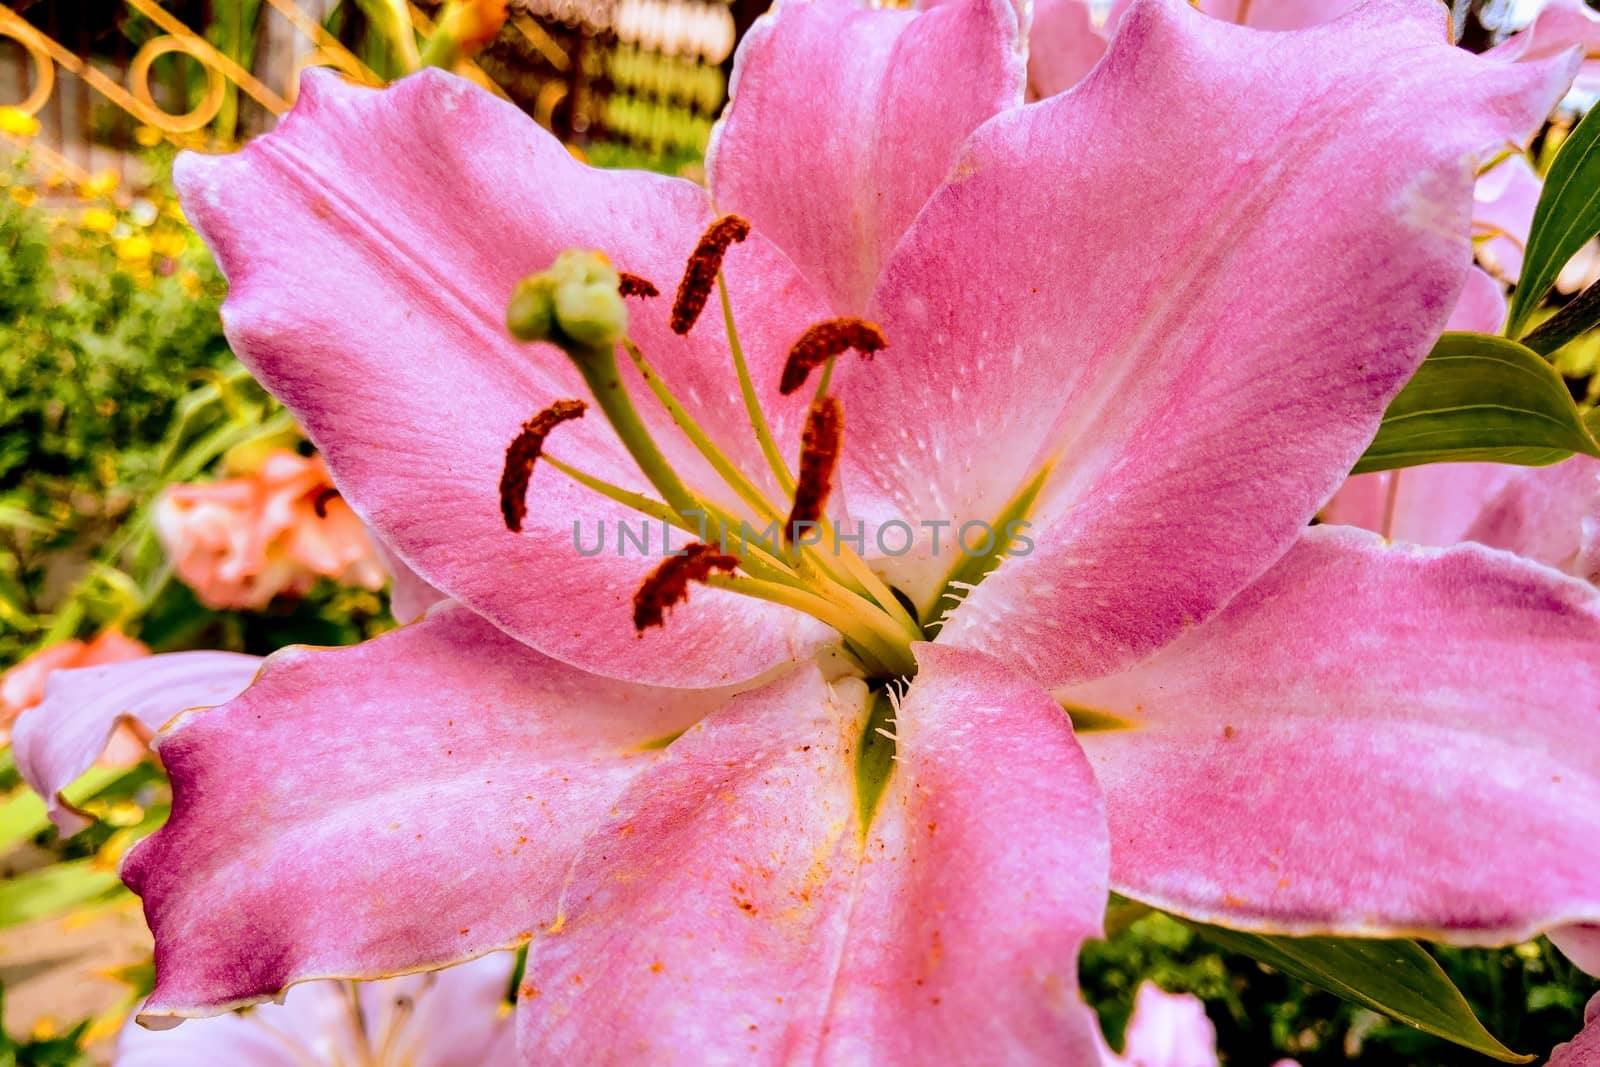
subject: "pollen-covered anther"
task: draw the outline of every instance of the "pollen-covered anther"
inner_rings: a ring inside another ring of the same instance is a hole
[[[341,495],[338,490],[331,487],[323,487],[316,494],[311,501],[314,512],[319,519],[328,519],[328,506],[333,501],[341,499]]]
[[[737,557],[720,552],[711,546],[696,542],[683,548],[682,554],[669,557],[651,571],[634,595],[634,625],[639,634],[649,627],[663,625],[665,612],[676,604],[687,600],[689,582],[704,581],[714,571],[731,572],[740,564]]]
[[[813,324],[791,347],[780,381],[780,393],[788,396],[803,386],[811,371],[844,352],[853,348],[866,358],[887,347],[887,339],[881,328],[868,320],[850,317],[842,317]]]
[[[798,527],[805,524],[814,524],[821,518],[832,487],[832,482],[841,449],[843,422],[842,404],[831,395],[823,395],[811,405],[802,434],[802,445],[793,505],[784,530],[786,542],[792,543]]]
[[[581,417],[587,405],[579,399],[564,399],[556,401],[526,421],[507,449],[500,484],[500,500],[506,527],[513,532],[520,532],[527,513],[526,494],[533,469],[549,433],[561,423]]]
[[[726,250],[730,244],[743,241],[749,234],[750,226],[747,220],[737,215],[725,215],[715,221],[704,233],[689,260],[674,301],[670,327],[679,335],[686,335],[696,322],[716,281]]]
[[[619,280],[618,291],[621,296],[628,297],[653,298],[659,296],[659,291],[655,285],[647,279],[631,273],[619,271],[618,276]]]

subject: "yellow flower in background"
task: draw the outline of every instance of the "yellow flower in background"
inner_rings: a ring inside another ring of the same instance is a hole
[[[151,240],[152,246],[155,253],[168,258],[178,258],[187,250],[188,244],[187,238],[182,232],[174,231],[166,231],[155,235]]]
[[[139,125],[134,132],[134,136],[136,143],[145,148],[152,148],[161,143],[164,137],[161,131],[148,125]]]
[[[203,284],[198,274],[192,270],[184,270],[178,274],[178,280],[181,287],[190,298],[198,298],[203,292]]]
[[[108,234],[116,227],[117,219],[114,213],[103,208],[90,208],[83,211],[80,221],[82,228],[91,232]]]
[[[31,138],[39,132],[40,124],[35,117],[15,107],[0,107],[0,132],[22,138]]]
[[[119,175],[115,171],[109,170],[102,170],[83,183],[79,188],[79,195],[85,199],[95,199],[107,197],[117,189],[120,183]]]
[[[141,233],[120,239],[115,242],[115,252],[118,259],[130,263],[142,263],[149,260],[153,251],[151,239]]]
[[[32,206],[38,200],[38,195],[33,189],[23,186],[16,186],[9,190],[10,196],[13,201],[24,208]]]

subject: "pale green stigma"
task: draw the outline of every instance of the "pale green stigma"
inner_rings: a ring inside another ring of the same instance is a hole
[[[521,341],[546,341],[568,349],[608,348],[618,343],[628,332],[628,313],[619,289],[621,278],[604,254],[595,251],[567,250],[547,269],[520,279],[513,291],[507,312],[507,326],[512,335]]]

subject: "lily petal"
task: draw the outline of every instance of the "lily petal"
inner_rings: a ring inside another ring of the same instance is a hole
[[[1348,480],[1321,513],[1324,521],[1364,527],[1400,541],[1439,546],[1471,541],[1506,550],[1600,585],[1600,460],[1577,456],[1550,466],[1527,468],[1498,464],[1442,464],[1357,476]]]
[[[1034,7],[1033,24],[1029,35],[1028,88],[1031,96],[1041,99],[1069,89],[1083,78],[1106,53],[1108,35],[1095,26],[1090,4],[1084,0],[1039,0]]]
[[[575,522],[587,546],[602,519],[614,546],[616,522],[642,520],[548,468],[538,469],[524,533],[510,533],[501,518],[499,482],[506,450],[525,420],[557,398],[587,395],[573,367],[553,347],[515,344],[504,328],[504,306],[518,277],[547,266],[566,247],[602,248],[618,266],[671,291],[712,212],[704,190],[684,180],[585,167],[516,108],[451,75],[426,70],[380,92],[348,85],[328,71],[310,70],[295,108],[275,129],[230,157],[183,156],[175,173],[187,214],[211,246],[231,285],[223,316],[231,343],[254,374],[290,408],[322,451],[342,494],[382,540],[423,578],[543,653],[576,665],[645,681],[704,687],[738,681],[792,656],[799,615],[717,590],[705,589],[675,612],[672,626],[635,636],[630,597],[657,559],[576,551]],[[669,331],[667,300],[632,302],[632,337],[743,470],[764,470],[738,395],[719,316],[707,316],[686,339]],[[781,254],[757,234],[727,256],[732,302],[743,311],[741,341],[776,422],[799,427],[805,399],[780,400],[776,386],[789,344],[825,311]],[[642,478],[602,418],[592,417],[565,426],[547,450],[615,483],[643,490]],[[704,466],[653,403],[640,403],[671,461],[692,480]]]
[[[1478,259],[1493,273],[1507,283],[1514,283],[1520,276],[1524,260],[1525,246],[1537,204],[1542,192],[1542,180],[1525,155],[1516,153],[1486,172],[1477,181],[1474,193],[1476,203],[1473,222],[1478,232],[1492,234],[1477,250]],[[1489,332],[1498,332],[1498,325]]]
[[[389,594],[391,615],[402,624],[414,622],[434,605],[449,598],[422,579],[396,554],[380,542],[374,542],[374,546],[384,568],[391,577]]]
[[[1600,994],[1590,1000],[1585,1013],[1585,1027],[1573,1041],[1559,1046],[1553,1051],[1547,1067],[1590,1067],[1600,1060]]]
[[[1587,55],[1574,85],[1576,92],[1588,95],[1600,93],[1600,58],[1587,58],[1600,55],[1600,16],[1582,0],[1547,0],[1540,5],[1538,14],[1530,25],[1491,50],[1491,54],[1502,55],[1511,59],[1537,59],[1562,53],[1576,45],[1583,47]]]
[[[145,735],[152,734],[183,710],[218,705],[238,695],[252,681],[261,662],[259,657],[225,652],[199,651],[171,653],[111,664],[53,672],[47,681],[44,701],[22,714],[13,730],[13,749],[18,771],[26,782],[46,801],[50,819],[64,836],[88,826],[90,820],[67,801],[62,791],[92,766],[109,744],[120,724],[129,723]]]
[[[1098,932],[1105,899],[1106,845],[1096,787],[1060,709],[1042,693],[982,657],[923,647],[920,674],[895,718],[899,758],[868,835],[862,834],[852,771],[865,713],[859,684],[828,688],[810,668],[734,702],[674,742],[664,762],[634,783],[574,868],[560,924],[532,945],[520,1009],[522,1042],[555,1060],[579,1051],[587,1058],[685,1062],[1006,1062],[1033,1055],[1074,1063],[1094,1063],[1097,1027],[1077,995],[1075,957],[1081,940]],[[1005,767],[1006,789],[994,789],[990,774]]]
[[[1096,1063],[1099,1023],[1078,997],[1076,957],[1083,940],[1101,936],[1109,861],[1104,801],[1067,721],[1047,695],[988,657],[925,644],[916,650],[920,670],[891,725],[898,740],[896,768],[871,829],[829,1035],[832,1062],[911,1063]]]
[[[1106,1067],[1218,1067],[1219,1061],[1216,1049],[1216,1031],[1205,1010],[1204,1002],[1194,995],[1166,993],[1153,982],[1145,981],[1138,988],[1133,1012],[1126,1028],[1123,1055],[1106,1055]]]
[[[497,953],[439,972],[362,984],[353,991],[344,983],[311,982],[288,991],[282,1004],[264,1005],[247,1012],[194,1021],[175,1029],[149,1030],[130,1020],[119,1034],[115,1062],[120,1067],[301,1067],[316,1063],[404,1063],[412,1067],[518,1067],[511,1017],[503,1012],[515,959],[511,953]]]
[[[1585,456],[1576,456],[1550,467],[1518,469],[1485,504],[1481,512],[1464,533],[1464,539],[1504,549],[1544,563],[1600,586],[1600,460]]]
[[[554,914],[560,879],[580,841],[604,815],[625,783],[660,755],[647,746],[705,713],[712,693],[647,689],[590,676],[528,650],[462,607],[446,604],[415,624],[351,648],[319,651],[290,647],[268,658],[259,679],[238,700],[181,720],[155,742],[173,782],[174,804],[168,824],[128,855],[123,878],[141,898],[156,942],[157,983],[144,1011],[150,1016],[210,1016],[268,998],[293,982],[330,977],[374,978],[445,965],[525,941]]]
[[[1600,924],[1580,924],[1549,931],[1550,940],[1570,959],[1579,967],[1591,975],[1600,976]]]
[[[844,484],[853,515],[993,521],[1038,470],[1053,471],[1033,511],[1033,552],[1008,558],[950,617],[939,638],[990,652],[1051,685],[1094,676],[1141,658],[1211,614],[1285,552],[1371,439],[1384,409],[1438,336],[1467,276],[1473,166],[1479,157],[1538,124],[1565,87],[1576,57],[1533,63],[1490,62],[1448,45],[1442,6],[1373,0],[1340,20],[1303,31],[1268,33],[1227,25],[1175,0],[1138,0],[1123,18],[1106,58],[1076,90],[994,118],[973,136],[950,181],[930,200],[897,250],[868,314],[886,330],[895,357],[847,367],[839,393],[847,411],[894,411],[895,418],[859,422],[844,453]],[[931,603],[948,554],[902,584],[920,605]]]
[[[1505,944],[1565,923],[1600,921],[1600,874],[1592,862],[1600,831],[1600,766],[1592,745],[1600,699],[1600,591],[1543,567],[1473,544],[1442,550],[1396,545],[1348,528],[1319,527],[1219,616],[1131,672],[1063,692],[1063,702],[1126,720],[1131,728],[1083,735],[1083,744],[1107,794],[1113,853],[1113,887],[1130,896],[1201,920],[1272,933],[1423,937],[1459,944]]]
[[[1351,476],[1318,514],[1323,523],[1361,527],[1391,539],[1419,545],[1446,546],[1460,542],[1486,506],[1519,469],[1510,465],[1489,463],[1436,464]]]
[[[875,285],[881,268],[912,219],[949,170],[963,141],[984,119],[1022,102],[1024,67],[1017,17],[1010,0],[953,0],[925,12],[865,8],[854,0],[782,0],[747,33],[736,59],[729,104],[707,151],[707,173],[718,207],[743,214],[781,246],[840,313],[860,314]],[[807,86],[805,106],[794,105],[798,85]]]
[[[1303,29],[1333,20],[1345,14],[1356,5],[1357,0],[1199,0],[1198,9],[1213,17],[1261,30],[1282,31]]]
[[[1498,334],[1505,321],[1507,313],[1507,301],[1504,288],[1483,270],[1475,266],[1469,271],[1467,281],[1446,325],[1446,330]]]

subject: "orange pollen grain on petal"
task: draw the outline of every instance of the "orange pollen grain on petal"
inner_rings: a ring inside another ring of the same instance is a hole
[[[631,273],[618,271],[619,280],[618,291],[621,296],[628,297],[652,298],[659,296],[659,291],[655,285],[647,279]]]
[[[737,557],[721,553],[710,546],[695,542],[683,549],[681,555],[669,557],[649,573],[634,596],[634,625],[639,633],[650,627],[663,625],[665,612],[676,604],[686,600],[690,581],[704,581],[714,571],[732,572],[740,563]]]
[[[802,435],[802,445],[793,504],[784,532],[786,543],[791,542],[798,524],[815,523],[820,519],[831,491],[833,477],[841,450],[843,423],[842,404],[832,395],[823,395],[815,401],[808,412]]]
[[[747,220],[737,215],[725,215],[715,221],[704,233],[690,258],[676,294],[672,310],[671,329],[681,335],[686,335],[697,321],[720,271],[724,255],[730,244],[743,241],[749,234],[750,226]]]
[[[874,323],[860,318],[842,317],[813,324],[792,346],[783,370],[779,388],[782,395],[790,395],[804,384],[811,371],[847,350],[854,349],[867,359],[887,347],[888,342],[881,328]]]
[[[581,417],[586,409],[586,403],[576,399],[557,400],[524,423],[519,433],[507,448],[500,484],[500,502],[506,526],[511,532],[520,532],[527,512],[526,493],[533,469],[548,435],[557,426],[564,422]]]

